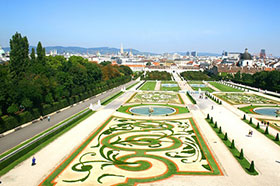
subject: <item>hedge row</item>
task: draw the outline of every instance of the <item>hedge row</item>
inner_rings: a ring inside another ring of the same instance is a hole
[[[205,95],[217,103],[221,105],[222,103],[223,102],[219,99],[210,94],[211,93],[206,92]]]
[[[31,111],[25,111],[21,113],[20,114],[7,116],[7,115],[0,117],[0,133],[10,130],[19,126],[23,124],[38,118],[42,115],[46,115],[78,102],[98,94],[112,88],[116,87],[129,81],[130,81],[130,77],[128,78],[122,79],[122,80],[109,85],[107,84],[102,87],[96,87],[94,90],[82,93],[78,95],[71,97],[67,99],[65,98],[59,101],[60,102],[55,102],[51,104],[46,104],[42,105],[42,109],[40,110],[36,108],[35,108]]]
[[[187,95],[192,103],[195,104],[196,104],[196,100],[188,93],[190,92],[187,92]]]
[[[1,162],[0,165],[0,170],[4,169],[6,167],[18,159],[31,151],[41,144],[48,140],[49,139],[62,131],[66,128],[70,126],[82,118],[87,116],[87,115],[92,113],[92,111],[90,110],[88,110],[78,117],[74,119],[65,125],[57,129],[57,130],[46,135],[37,141],[28,146],[15,154],[7,159]]]

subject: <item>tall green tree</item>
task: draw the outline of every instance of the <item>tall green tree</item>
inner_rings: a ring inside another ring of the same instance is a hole
[[[9,67],[11,74],[13,78],[18,77],[22,77],[28,66],[29,58],[29,46],[28,41],[26,36],[24,37],[22,37],[20,33],[16,32],[16,34],[12,36],[12,38],[10,41],[10,50],[11,48],[10,54],[10,58]]]

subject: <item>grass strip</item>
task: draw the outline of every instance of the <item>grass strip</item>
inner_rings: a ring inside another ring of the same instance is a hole
[[[0,155],[0,159],[16,150],[30,142],[43,135],[53,129],[63,124],[69,120],[83,112],[87,109],[89,108],[87,108],[83,110],[74,115],[73,115],[70,117],[55,125],[49,128],[37,135],[27,140],[20,144],[5,152]]]
[[[49,137],[49,136],[44,137],[41,142],[39,142],[38,146],[37,146],[33,149],[28,151],[22,156],[15,160],[10,162],[9,165],[4,168],[3,167],[0,171],[0,176],[4,175],[5,174],[16,166],[20,163],[29,158],[36,153],[52,142],[60,136],[62,135],[77,125],[81,122],[86,119],[94,113],[93,111],[89,110],[86,112],[79,117],[70,122],[60,131],[52,136]]]
[[[244,92],[244,91],[230,87],[226,85],[215,82],[209,82],[210,84],[218,89],[223,92]]]
[[[275,141],[276,137],[270,134],[265,132],[265,130],[259,127],[252,122],[248,121],[250,120],[244,119],[246,120],[242,119],[240,119],[249,125],[253,128],[257,130],[257,131],[261,133],[269,139],[273,141],[275,143],[280,146],[280,141],[276,141],[276,139]]]
[[[102,101],[101,105],[107,105],[108,104],[118,97],[124,93],[124,92],[121,91],[116,94],[103,101]]]
[[[196,100],[191,96],[189,92],[187,92],[187,95],[190,100],[193,104],[196,104]]]
[[[132,88],[134,86],[140,82],[137,82],[133,84],[126,88],[126,90],[128,90]]]
[[[233,147],[232,149],[231,145],[232,143],[227,138],[225,141],[225,134],[219,131],[219,128],[215,126],[215,125],[211,120],[206,118],[205,120],[206,120],[211,127],[216,133],[216,134],[221,140],[232,154],[234,157],[245,171],[247,173],[251,175],[258,175],[258,173],[255,169],[254,172],[252,172],[249,171],[250,165],[249,161],[244,157],[245,158],[240,159],[240,153],[236,147]]]

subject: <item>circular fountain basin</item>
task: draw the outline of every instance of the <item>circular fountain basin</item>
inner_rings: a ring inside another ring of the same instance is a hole
[[[129,110],[131,113],[139,115],[148,115],[157,116],[169,114],[172,114],[176,112],[177,111],[173,108],[165,106],[137,106],[139,107],[134,107]],[[151,111],[152,109],[152,113]]]
[[[278,115],[276,113],[276,111],[280,109],[276,107],[264,107],[262,108],[257,108],[253,109],[253,111],[259,114],[264,115],[270,116],[274,116]]]

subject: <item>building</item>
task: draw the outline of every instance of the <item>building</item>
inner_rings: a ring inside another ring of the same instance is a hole
[[[240,54],[240,59],[238,63],[238,66],[244,67],[245,66],[253,66],[253,61],[252,57],[250,53],[248,53],[248,49],[246,48],[244,53],[242,54]]]
[[[260,56],[261,60],[262,59],[266,58],[266,54],[265,49],[261,49]]]
[[[194,51],[192,53],[191,51],[191,56],[196,57],[197,57],[197,53],[198,52]]]
[[[4,57],[5,56],[5,52],[0,45],[0,57]]]

